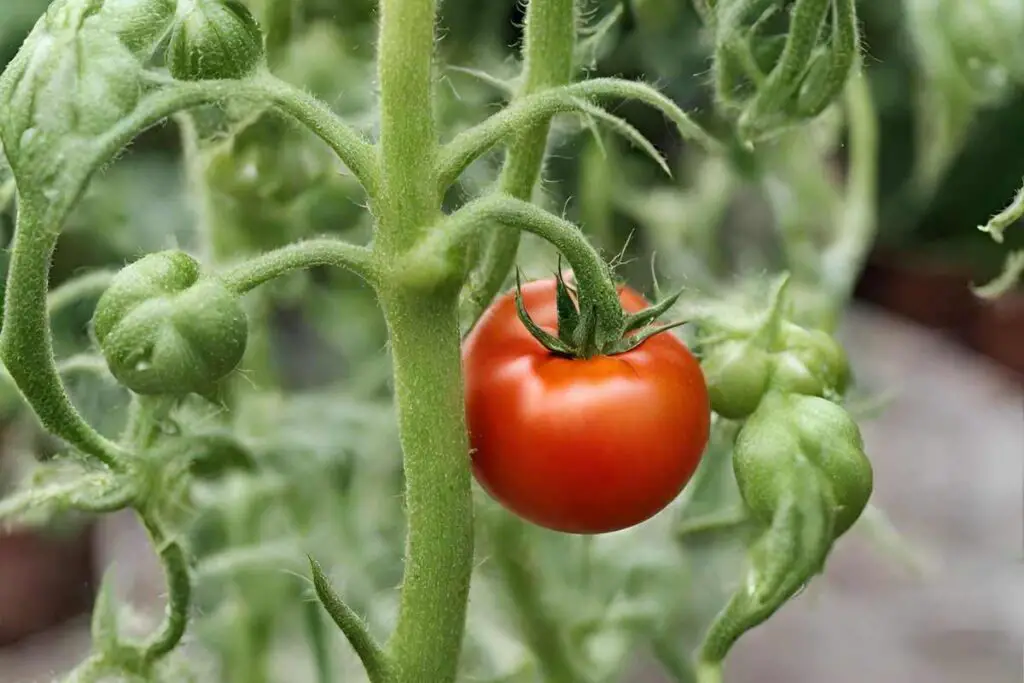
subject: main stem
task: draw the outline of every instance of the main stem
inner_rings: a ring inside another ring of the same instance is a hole
[[[527,10],[524,34],[524,72],[517,98],[553,87],[569,83],[572,77],[576,29],[575,0],[530,0]],[[516,258],[520,237],[519,232],[512,230],[496,231],[488,236],[481,261],[473,273],[466,294],[470,318],[474,322],[501,288]],[[547,121],[524,131],[507,149],[506,158],[499,181],[500,190],[518,199],[529,201],[541,173],[551,123]]]
[[[380,150],[383,174],[383,187],[378,200],[381,205],[374,208],[380,219],[378,245],[382,254],[395,254],[412,244],[440,213],[440,200],[432,170],[438,146],[433,115],[433,85],[432,70],[435,34],[436,0],[380,0],[380,29],[378,49],[378,75],[380,86],[381,131]]]
[[[388,324],[394,370],[395,400],[403,457],[408,531],[398,622],[387,648],[396,683],[450,683],[455,680],[463,635],[473,555],[473,524],[468,447],[462,388],[459,331],[454,291],[423,291],[400,283],[390,272],[400,257],[411,249],[441,213],[434,162],[438,146],[433,115],[433,58],[436,0],[382,0],[378,58],[381,116],[380,154],[382,182],[373,204],[378,223],[374,252],[382,279],[378,288]]]
[[[408,530],[405,567],[398,623],[389,646],[397,680],[401,683],[449,683],[455,680],[465,621],[473,552],[473,521],[469,463],[459,351],[460,335],[454,297],[439,298],[398,294],[385,302],[394,365],[395,395],[404,461]]]

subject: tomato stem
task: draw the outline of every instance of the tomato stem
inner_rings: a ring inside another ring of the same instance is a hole
[[[572,79],[574,68],[573,60],[576,42],[576,0],[532,0],[528,3],[525,19],[523,57],[524,66],[516,99],[556,86],[568,84]],[[473,325],[501,288],[515,261],[520,239],[519,230],[493,231],[484,237],[482,258],[470,278],[464,293],[464,304],[469,310],[469,317]],[[541,173],[550,127],[550,118],[541,123],[527,128],[508,146],[498,185],[499,190],[516,198],[529,201]]]
[[[436,0],[381,0],[377,62],[380,87],[380,137],[379,148],[383,179],[378,208],[380,223],[377,239],[383,253],[392,254],[413,245],[440,212],[440,198],[433,170],[438,143],[434,119],[433,72]]]
[[[404,462],[408,527],[407,548],[398,622],[388,646],[398,683],[449,683],[455,679],[465,620],[473,553],[473,512],[459,345],[460,337],[454,298],[396,293],[384,300],[394,363],[395,398]]]

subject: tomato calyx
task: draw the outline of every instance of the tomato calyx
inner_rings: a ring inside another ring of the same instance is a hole
[[[517,268],[515,303],[518,317],[533,337],[552,354],[568,358],[589,358],[599,355],[618,355],[634,349],[651,337],[682,325],[686,322],[682,320],[656,325],[655,321],[672,307],[682,294],[682,289],[640,312],[625,314],[621,327],[611,339],[600,339],[597,306],[580,298],[579,292],[564,281],[560,264],[555,274],[556,288],[557,334],[552,334],[535,323],[527,311],[522,297],[520,273]]]

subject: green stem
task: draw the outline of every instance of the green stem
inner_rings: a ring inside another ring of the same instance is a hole
[[[73,406],[62,384],[54,358],[47,306],[48,270],[59,232],[55,227],[61,222],[53,217],[63,215],[62,207],[48,207],[44,198],[22,196],[19,203],[16,227],[6,289],[3,323],[0,332],[0,359],[45,428],[73,446],[97,458],[111,468],[121,469],[124,454],[118,446],[98,433]]]
[[[328,144],[360,182],[372,200],[376,197],[381,180],[379,166],[373,146],[338,117],[327,105],[308,93],[268,74],[264,74],[254,83],[240,89],[239,96],[246,96],[271,102],[280,110],[301,123]]]
[[[106,289],[115,275],[114,271],[106,270],[95,270],[65,282],[50,290],[47,297],[47,314],[52,316],[83,299],[101,295]]]
[[[723,680],[721,663],[703,662],[699,662],[696,671],[696,677],[697,683],[722,683]]]
[[[409,274],[419,269],[430,272],[441,271],[441,265],[450,261],[453,253],[458,253],[476,238],[480,229],[495,225],[518,231],[523,230],[537,235],[557,248],[570,264],[577,282],[581,301],[589,301],[595,306],[598,317],[598,338],[608,340],[620,338],[624,328],[625,318],[608,266],[576,226],[530,203],[500,194],[493,194],[469,203],[447,218],[410,254],[403,267]]]
[[[243,294],[271,280],[296,270],[320,266],[330,266],[348,269],[372,283],[377,280],[371,258],[371,251],[365,247],[331,238],[319,238],[295,243],[265,253],[230,268],[219,277],[229,289],[239,294]]]
[[[1017,222],[1024,214],[1024,184],[1017,191],[1009,204],[998,213],[992,216],[983,226],[979,226],[980,230],[990,234],[993,240],[998,243],[1002,243],[1004,239],[1004,233],[1007,228]]]
[[[380,93],[380,156],[383,174],[383,192],[381,198],[381,228],[378,238],[385,254],[392,254],[414,243],[440,210],[440,197],[432,170],[438,147],[434,118],[433,71],[436,0],[380,0],[380,27],[377,64]]]
[[[183,548],[178,541],[169,539],[160,524],[156,522],[151,513],[140,509],[139,514],[157,551],[166,576],[167,588],[167,603],[164,620],[159,628],[142,644],[143,660],[148,664],[152,664],[172,651],[178,644],[184,635],[188,619],[192,588],[187,559]]]
[[[403,454],[407,519],[407,541],[398,622],[387,647],[395,681],[399,683],[452,683],[456,675],[464,628],[473,555],[473,523],[469,460],[461,377],[460,340],[454,293],[425,294],[426,289],[401,284],[395,265],[440,216],[440,196],[435,160],[438,148],[433,112],[433,61],[436,0],[381,0],[377,74],[380,85],[382,192],[372,197],[379,203],[375,258],[395,281],[383,283],[380,294],[388,326],[393,361],[396,411]]]
[[[826,287],[832,295],[833,311],[840,311],[852,295],[855,284],[874,241],[877,224],[878,122],[867,77],[859,73],[848,83],[846,97],[849,126],[849,174],[843,211],[840,218],[836,240],[826,251],[822,259],[822,271],[827,277]]]
[[[193,117],[190,112],[181,112],[173,118],[178,125],[181,143],[184,174],[190,200],[193,204],[194,231],[197,238],[198,257],[204,263],[214,267],[223,251],[218,249],[219,241],[214,233],[216,224],[210,184],[207,180],[205,166],[200,147],[199,136]]]
[[[523,56],[524,66],[518,98],[552,87],[568,84],[572,78],[576,35],[576,19],[575,0],[530,0],[525,19]],[[466,303],[470,308],[469,319],[475,322],[503,285],[516,258],[521,234],[515,230],[493,231],[486,236],[481,259],[467,284]],[[498,185],[500,191],[519,199],[530,200],[542,169],[550,127],[550,119],[525,130],[509,145]]]
[[[404,459],[408,528],[405,567],[397,626],[388,645],[394,666],[395,680],[401,683],[450,683],[455,680],[464,627],[473,555],[473,519],[471,485],[460,359],[460,335],[454,297],[423,296],[402,292],[390,293],[384,302],[394,364],[395,401]]]
[[[675,530],[676,536],[680,538],[707,533],[712,531],[729,530],[735,530],[750,521],[749,513],[742,507],[727,508],[703,515],[696,516],[682,521]]]
[[[315,592],[321,604],[331,617],[337,627],[341,630],[360,659],[371,683],[384,683],[390,679],[390,665],[387,656],[370,633],[366,623],[337,595],[319,564],[309,557]]]
[[[543,673],[543,680],[549,683],[577,683],[584,679],[571,658],[557,624],[543,600],[536,573],[533,569],[528,545],[524,541],[524,522],[510,515],[502,513],[495,523],[495,538],[492,558],[505,583],[520,625],[521,633],[529,645]]]

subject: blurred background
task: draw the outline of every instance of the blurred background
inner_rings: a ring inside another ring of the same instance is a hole
[[[877,198],[870,206],[877,232],[840,327],[865,398],[863,427],[876,472],[876,504],[888,517],[840,544],[825,576],[739,644],[726,672],[730,683],[960,682],[1018,683],[1024,674],[1024,287],[988,302],[969,289],[998,275],[1009,250],[1024,248],[1024,229],[1008,229],[1004,245],[975,229],[1009,202],[1024,175],[1024,2],[1009,0],[859,2],[865,71],[877,117]],[[194,542],[200,553],[199,619],[192,640],[222,664],[271,650],[268,680],[313,681],[293,636],[271,636],[258,643],[226,642],[225,623],[264,623],[282,607],[309,601],[297,573],[311,538],[327,533],[338,584],[377,629],[387,626],[400,573],[402,521],[393,496],[400,485],[388,394],[385,331],[370,292],[346,275],[316,271],[276,283],[257,305],[268,334],[249,354],[263,354],[246,380],[279,388],[247,403],[238,438],[280,476],[255,495],[251,482],[219,481],[195,492],[203,515]],[[647,287],[653,251],[665,282],[703,287],[779,267],[778,230],[822,231],[841,218],[834,182],[844,177],[848,152],[841,113],[826,112],[809,135],[785,138],[762,154],[711,160],[683,144],[658,113],[632,103],[614,108],[665,152],[675,177],[667,178],[641,153],[573,121],[558,121],[539,202],[564,209],[608,255],[623,253],[622,274]],[[49,682],[88,651],[88,614],[100,579],[111,566],[116,595],[131,605],[141,629],[160,613],[163,581],[144,535],[129,514],[99,519],[76,518],[0,533],[0,683]],[[223,227],[213,248],[221,260],[271,248],[305,235],[329,232],[364,240],[369,229],[358,189],[317,142],[271,116],[203,134],[203,152],[211,209]],[[657,624],[685,652],[725,597],[743,553],[740,539],[700,537],[665,550],[656,520],[649,530],[588,545],[610,583],[578,596],[555,539],[529,530],[556,610],[584,613],[624,593],[622,624],[597,645],[628,664],[622,681],[666,682],[664,656],[624,636],[649,627],[661,607],[622,589],[625,574],[672,597],[671,625]],[[147,133],[93,185],[71,217],[54,258],[53,285],[90,268],[115,268],[151,250],[193,245],[195,213],[177,127],[171,123]],[[645,0],[611,29],[598,31],[602,19],[622,10],[616,1],[589,3],[586,24],[600,40],[584,41],[583,72],[648,80],[713,127],[708,42],[692,6],[682,0]],[[302,30],[273,56],[276,73],[309,89],[369,133],[373,129],[373,1],[305,0]],[[523,7],[513,0],[444,0],[440,49],[444,63],[512,76]],[[524,647],[507,622],[502,595],[483,581],[475,583],[467,658],[496,673],[516,665]],[[0,496],[16,485],[30,464],[57,453],[7,388],[0,406]],[[439,120],[446,137],[500,106],[501,88],[464,71],[442,70]],[[65,378],[77,405],[94,421],[115,431],[127,400],[119,388],[86,369]],[[7,63],[47,4],[46,0],[0,0],[0,63]],[[87,353],[90,300],[64,309],[53,322],[58,357]],[[492,182],[500,156],[474,164],[450,199],[454,204]],[[240,546],[261,544],[258,560],[240,571],[215,552],[225,537]],[[527,239],[520,261],[528,275],[543,276],[553,263],[549,249]],[[14,228],[9,184],[0,184],[0,234],[6,245]],[[332,487],[331,506],[302,507],[313,486]],[[252,527],[252,511],[270,499],[285,512]],[[235,673],[230,681],[260,683],[257,674]],[[630,566],[617,566],[623,545],[630,548]]]

